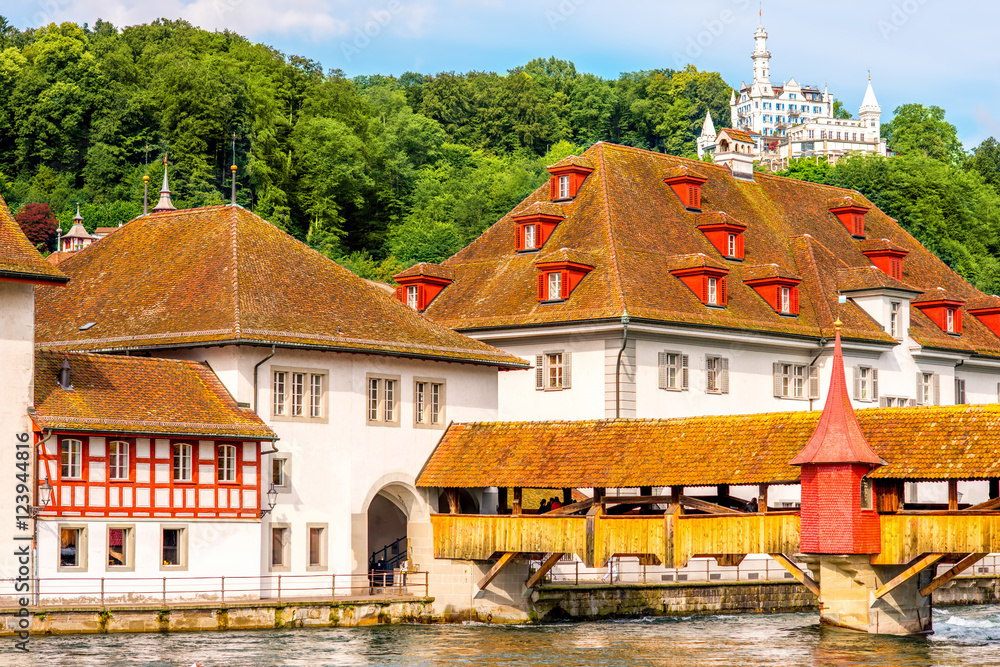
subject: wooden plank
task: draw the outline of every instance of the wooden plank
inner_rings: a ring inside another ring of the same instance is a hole
[[[517,554],[516,552],[508,552],[503,554],[483,578],[479,581],[477,585],[480,590],[484,590],[499,574],[503,569],[513,561]]]
[[[551,510],[542,516],[550,517],[567,515],[589,509],[594,503],[594,499],[588,499],[586,500],[564,506],[555,510]]]
[[[690,496],[681,496],[680,500],[681,504],[687,507],[705,512],[711,514],[734,514],[745,513],[744,511],[726,507]]]
[[[960,511],[967,512],[971,511],[990,510],[1000,508],[1000,498],[995,497],[982,503],[972,506]]]
[[[528,579],[525,585],[529,589],[533,589],[561,558],[563,554],[559,553],[551,553],[545,560],[537,571]]]
[[[948,480],[948,496],[949,510],[953,511],[958,509],[958,490],[957,488],[958,480],[950,479],[952,480]]]
[[[765,513],[768,511],[768,496],[769,484],[760,484],[758,487],[758,512]]]
[[[522,511],[522,487],[515,487],[513,491],[512,510],[512,514],[516,516],[521,515]]]
[[[946,572],[933,579],[926,587],[922,588],[919,592],[921,596],[927,596],[937,589],[941,586],[947,583],[987,555],[987,553],[973,553],[965,557]]]
[[[459,488],[450,487],[445,489],[445,493],[449,508],[449,514],[460,514]]]
[[[928,567],[935,565],[944,558],[946,554],[938,553],[932,553],[923,556],[910,563],[908,567],[898,575],[874,591],[873,596],[873,600],[880,599],[899,586]]]
[[[814,581],[810,575],[803,571],[794,564],[789,557],[781,553],[773,553],[769,555],[787,570],[792,576],[809,590],[819,597],[820,593],[819,585]]]

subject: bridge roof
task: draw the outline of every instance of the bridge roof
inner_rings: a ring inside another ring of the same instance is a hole
[[[799,469],[788,463],[806,445],[816,428],[821,413],[816,411],[656,420],[627,419],[566,422],[504,422],[451,424],[417,479],[420,487],[585,487],[626,488],[645,486],[799,483]],[[857,416],[862,432],[873,450],[889,464],[870,473],[873,478],[931,480],[1000,478],[1000,405],[961,405],[858,410]]]

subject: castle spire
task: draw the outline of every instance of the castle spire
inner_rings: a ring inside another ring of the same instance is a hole
[[[164,170],[162,186],[160,193],[160,198],[153,210],[154,213],[177,210],[176,207],[171,203],[170,192],[168,181],[168,158],[166,154],[164,157]]]

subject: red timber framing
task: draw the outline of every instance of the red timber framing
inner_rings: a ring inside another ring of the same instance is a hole
[[[261,448],[259,442],[170,437],[148,438],[129,436],[83,434],[56,432],[43,441],[36,432],[39,484],[48,479],[53,489],[51,503],[41,515],[47,517],[131,517],[170,518],[255,519],[259,518],[260,496]],[[128,442],[128,477],[122,480],[111,480],[110,442]],[[64,441],[80,441],[79,477],[63,478],[61,452]],[[175,444],[191,446],[191,481],[175,481],[173,455]],[[228,445],[235,449],[235,482],[218,481],[218,457],[222,447]]]

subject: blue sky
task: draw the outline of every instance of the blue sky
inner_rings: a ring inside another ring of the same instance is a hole
[[[24,0],[0,9],[19,28],[55,21],[93,22],[100,17],[122,27],[162,17],[183,18],[207,29],[231,29],[288,53],[307,57],[352,76],[357,74],[486,70],[503,72],[532,58],[554,56],[575,62],[578,70],[612,78],[624,71],[682,66],[689,62],[704,70],[718,71],[732,86],[752,77],[750,54],[761,4],[755,0],[662,1],[646,0],[373,0],[161,0],[153,2],[134,0]],[[944,107],[967,149],[991,135],[1000,138],[1000,55],[995,28],[1000,24],[1000,4],[959,0],[867,0],[777,2],[763,1],[763,21],[767,30],[773,83],[794,77],[802,84],[826,85],[855,114],[862,99],[869,70],[886,121],[896,106],[911,102]]]

